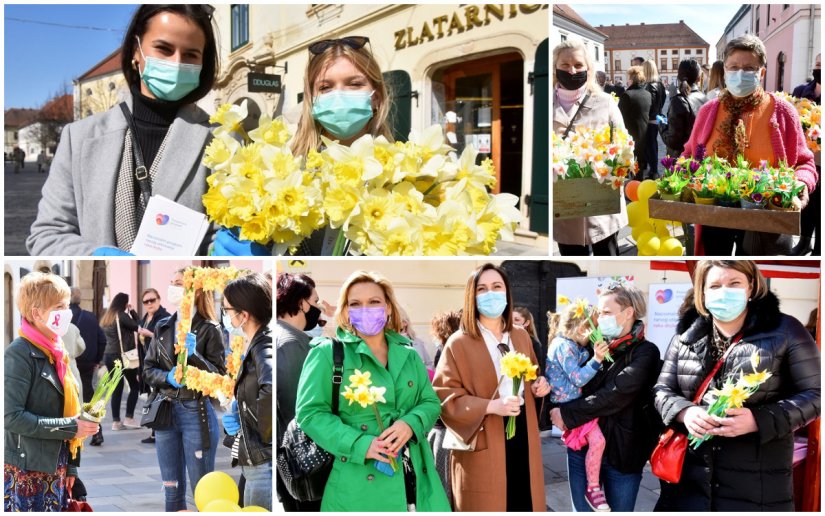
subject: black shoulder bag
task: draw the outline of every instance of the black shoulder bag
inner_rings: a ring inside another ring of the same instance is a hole
[[[131,137],[135,162],[135,179],[137,180],[141,193],[144,208],[147,206],[152,195],[152,189],[148,170],[145,164],[142,150],[136,136],[136,128],[130,110],[125,102],[121,102],[119,105],[124,115],[131,133]]]
[[[293,418],[288,425],[277,453],[277,468],[287,490],[292,497],[301,502],[317,501],[321,499],[334,462],[334,457],[311,440],[298,425],[297,420]],[[344,347],[341,341],[333,338],[332,410],[332,414],[339,415],[339,400],[340,388],[343,378]]]

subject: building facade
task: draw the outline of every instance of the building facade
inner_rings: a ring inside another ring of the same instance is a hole
[[[480,151],[480,158],[492,158],[498,178],[495,191],[517,194],[525,220],[518,234],[524,239],[531,240],[548,231],[548,134],[547,55],[549,23],[549,4],[426,5],[408,4],[365,5],[355,4],[251,5],[217,5],[214,17],[221,39],[221,75],[212,94],[200,102],[211,113],[218,104],[248,102],[250,116],[262,114],[283,115],[289,122],[297,123],[304,91],[304,74],[310,55],[308,45],[315,41],[352,35],[367,36],[372,51],[383,70],[393,98],[393,126],[395,139],[405,140],[410,130],[421,130],[434,124],[455,127],[454,146],[460,151],[470,143]]]
[[[553,4],[553,27],[550,44],[552,48],[571,37],[580,39],[584,44],[593,62],[595,70],[605,71],[605,59],[604,47],[607,35],[596,29],[575,12],[570,5],[562,4]]]
[[[636,57],[654,61],[658,69],[662,82],[667,85],[676,82],[678,66],[681,61],[687,59],[694,59],[701,65],[709,62],[710,45],[687,25],[682,19],[677,23],[664,24],[612,25],[608,26],[600,25],[595,28],[609,37],[605,42],[605,71],[609,79],[627,84],[627,71],[631,65],[631,60]]]
[[[27,125],[37,116],[37,109],[17,108],[11,108],[4,111],[4,154],[9,155],[13,152],[15,148],[19,146],[19,130]]]
[[[791,92],[795,86],[805,83],[812,77],[811,71],[816,55],[820,52],[821,42],[821,6],[817,4],[757,4],[752,7],[753,17],[753,32],[765,43],[767,54],[767,68],[764,86],[767,91],[784,91]]]
[[[752,33],[752,6],[749,4],[743,4],[728,24],[716,45],[716,60],[723,60],[725,47],[729,41],[744,34]]]
[[[73,81],[74,99],[74,119],[78,120],[99,113],[105,112],[119,102],[127,88],[124,76],[121,72],[121,52],[119,48]]]

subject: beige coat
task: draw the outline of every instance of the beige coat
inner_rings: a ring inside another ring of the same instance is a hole
[[[624,197],[622,196],[620,214],[596,216],[553,221],[553,238],[557,243],[572,245],[589,245],[603,240],[627,225],[627,220]],[[573,130],[577,127],[601,128],[611,122],[618,128],[625,128],[624,123],[616,102],[612,100],[611,96],[602,92],[596,92],[591,95],[574,125]],[[555,133],[560,135],[564,133],[579,106],[581,100],[574,104],[569,113],[565,112],[554,96],[553,129]]]
[[[451,479],[456,511],[506,511],[505,418],[497,415],[486,415],[486,408],[490,398],[498,395],[495,369],[482,339],[475,339],[459,331],[448,340],[438,364],[433,386],[442,403],[441,417],[446,426],[467,442],[478,432],[475,451],[453,451],[451,455]],[[545,511],[546,507],[540,437],[534,399],[529,383],[523,388],[528,430],[529,456],[523,459],[530,471],[533,511]],[[511,341],[515,350],[530,357],[533,363],[537,362],[529,336],[525,330],[515,327],[511,333]]]

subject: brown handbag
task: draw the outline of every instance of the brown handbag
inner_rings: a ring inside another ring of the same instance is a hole
[[[651,455],[650,462],[653,474],[662,480],[671,483],[678,483],[680,480],[688,444],[688,436],[669,427],[660,437],[657,445]],[[716,364],[697,392],[693,401],[694,405],[698,405],[713,378],[719,370],[733,348],[741,339],[741,333],[734,340],[723,356]]]

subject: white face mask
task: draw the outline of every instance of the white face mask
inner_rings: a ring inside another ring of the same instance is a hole
[[[63,336],[68,332],[72,317],[72,313],[70,309],[61,310],[51,311],[48,316],[45,326],[61,338]]]
[[[183,298],[184,292],[183,286],[169,285],[167,289],[167,299],[168,303],[176,308],[181,304]]]

